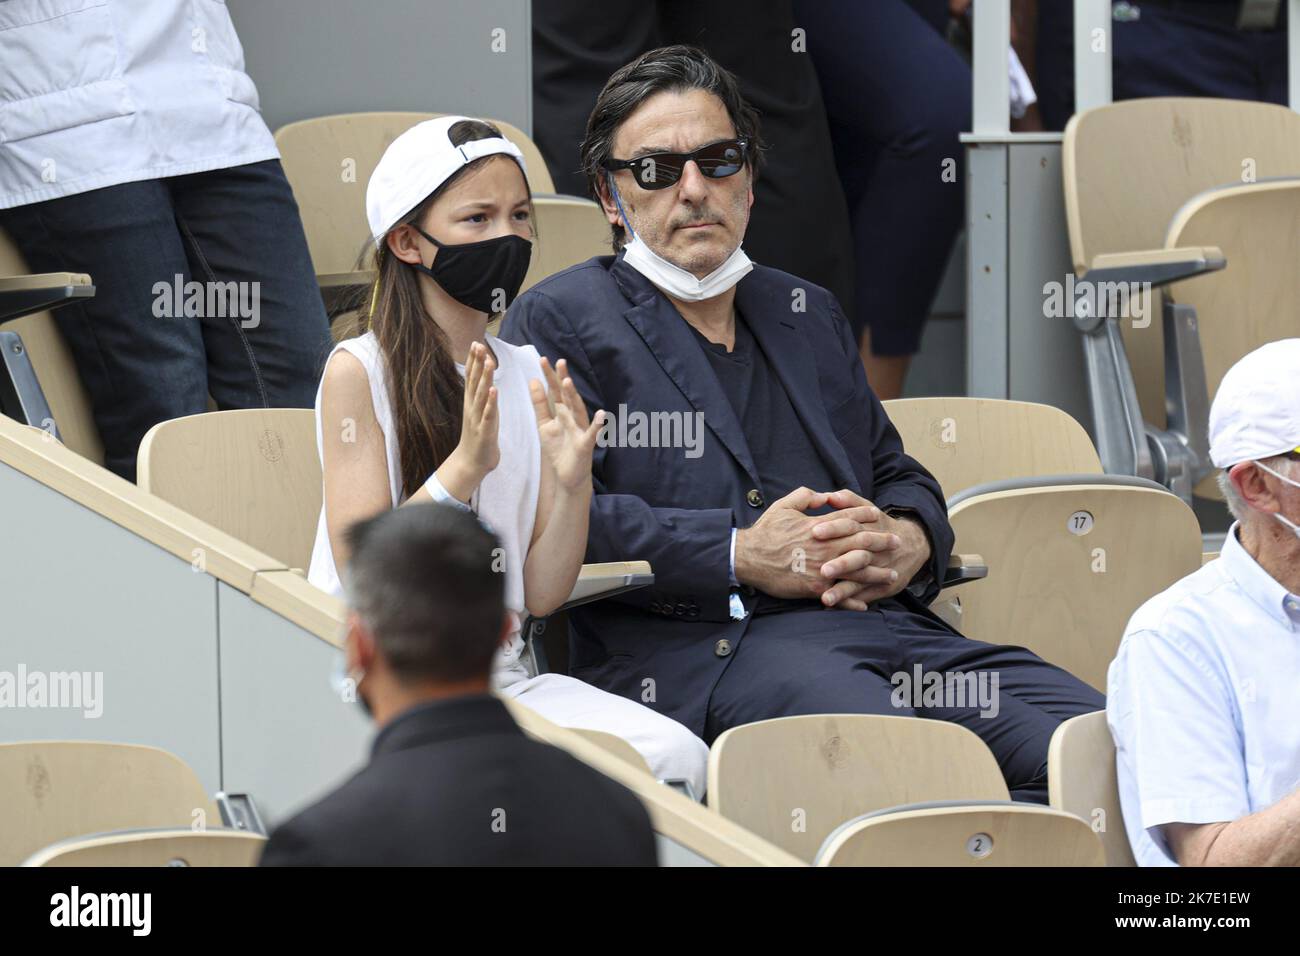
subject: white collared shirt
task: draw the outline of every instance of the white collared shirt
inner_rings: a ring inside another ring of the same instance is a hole
[[[1194,824],[1231,821],[1266,808],[1300,787],[1300,598],[1291,594],[1250,556],[1238,540],[1235,523],[1228,533],[1221,556],[1144,604],[1132,617],[1109,673],[1107,719],[1116,744],[1119,788],[1126,829],[1138,865],[1176,866],[1163,837],[1162,825],[1174,822]]]
[[[244,70],[243,51],[223,0],[0,0],[0,210],[123,183],[221,169],[277,158],[279,153],[261,115],[255,86]]]

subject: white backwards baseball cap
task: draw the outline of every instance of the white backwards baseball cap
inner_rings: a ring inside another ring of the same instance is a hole
[[[1217,468],[1228,468],[1241,462],[1259,460],[1300,450],[1300,338],[1291,338],[1267,344],[1243,357],[1224,374],[1209,414],[1210,458]]]
[[[513,156],[526,176],[526,167],[522,153],[516,145],[503,137],[492,137],[468,142],[461,146],[454,146],[449,137],[450,128],[458,122],[474,118],[455,115],[440,117],[422,122],[404,132],[391,143],[381,158],[368,182],[366,196],[367,217],[373,240],[379,241],[389,230],[462,167],[479,158],[497,153]]]

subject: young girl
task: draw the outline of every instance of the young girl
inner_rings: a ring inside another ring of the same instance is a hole
[[[591,493],[591,457],[604,412],[591,421],[561,359],[553,370],[532,346],[516,347],[487,334],[488,313],[504,311],[522,284],[531,252],[531,200],[520,151],[491,124],[456,116],[425,121],[399,136],[385,152],[367,186],[367,213],[374,241],[375,285],[359,336],[340,343],[329,356],[316,401],[318,439],[324,475],[324,499],[308,580],[341,597],[340,573],[347,563],[345,532],[354,522],[409,502],[437,501],[474,511],[499,536],[513,631],[497,657],[493,682],[501,695],[520,700],[557,724],[613,732],[635,746],[660,779],[686,779],[703,794],[707,747],[681,724],[639,704],[561,674],[529,675],[522,661],[521,619],[529,613],[547,615],[567,600],[585,553]]]

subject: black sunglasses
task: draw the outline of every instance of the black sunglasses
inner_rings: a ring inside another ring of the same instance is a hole
[[[682,176],[687,162],[694,161],[704,176],[713,179],[724,178],[738,173],[746,163],[748,144],[747,139],[730,139],[706,145],[690,153],[656,152],[630,160],[609,159],[603,165],[606,170],[613,171],[628,169],[642,188],[650,190],[666,188],[676,183]]]

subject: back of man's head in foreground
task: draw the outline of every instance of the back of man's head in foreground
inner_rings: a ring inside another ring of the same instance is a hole
[[[442,504],[406,505],[353,525],[347,534],[351,552],[347,576],[347,592],[354,615],[350,634],[363,645],[373,640],[373,648],[349,646],[349,669],[364,674],[380,671],[400,685],[459,684],[487,680],[506,625],[500,542],[470,513]]]

